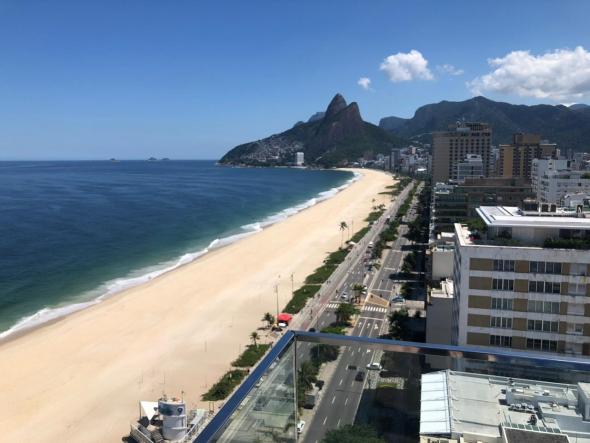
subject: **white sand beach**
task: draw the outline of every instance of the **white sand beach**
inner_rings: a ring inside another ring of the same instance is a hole
[[[2,441],[27,442],[119,442],[128,432],[130,422],[136,418],[138,399],[155,400],[165,391],[170,395],[179,395],[183,390],[188,404],[204,406],[199,397],[225,372],[249,340],[249,334],[262,325],[261,319],[265,311],[276,312],[274,285],[278,283],[281,309],[287,302],[291,293],[290,275],[294,274],[295,289],[301,285],[305,277],[321,264],[327,253],[337,249],[341,239],[339,223],[344,220],[356,231],[366,224],[363,220],[375,204],[389,202],[390,196],[378,194],[393,183],[390,175],[376,171],[358,170],[364,177],[333,197],[245,239],[205,255],[197,260],[140,286],[127,290],[102,303],[0,344],[0,402],[3,406],[0,422]]]

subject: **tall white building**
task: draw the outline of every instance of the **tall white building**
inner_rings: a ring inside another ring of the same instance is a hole
[[[569,166],[569,162],[564,159],[534,159],[532,167],[532,186],[539,202],[562,204],[564,196],[568,194],[590,194],[590,176],[587,171],[572,170]]]
[[[474,237],[465,225],[455,224],[456,239],[454,271],[453,344],[502,347],[578,355],[590,355],[590,219],[583,214],[576,216],[575,212],[559,210],[549,213],[540,213],[534,206],[523,210],[516,207],[478,207],[477,212],[488,228],[481,238]]]
[[[295,157],[295,165],[298,166],[302,166],[304,163],[304,153],[302,152],[296,152]]]

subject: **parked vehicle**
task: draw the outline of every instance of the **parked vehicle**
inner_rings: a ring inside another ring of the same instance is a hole
[[[382,365],[378,362],[372,362],[367,365],[367,369],[372,370],[382,370]]]
[[[300,434],[303,432],[306,422],[304,420],[300,420],[297,424],[297,433]]]
[[[355,377],[356,382],[357,381],[364,381],[365,376],[365,372],[363,371],[358,371]]]
[[[405,301],[406,300],[402,297],[400,296],[396,296],[391,299],[392,304],[393,303],[404,303]]]

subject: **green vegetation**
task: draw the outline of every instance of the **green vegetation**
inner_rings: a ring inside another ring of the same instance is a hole
[[[262,320],[262,321],[267,323],[267,328],[271,328],[275,321],[275,317],[269,312],[266,312],[263,317]]]
[[[384,209],[378,209],[373,211],[366,217],[365,221],[369,222],[370,223],[375,221],[379,219],[384,212],[385,212]]]
[[[336,318],[336,325],[349,325],[350,321],[353,316],[359,313],[359,310],[351,303],[341,303],[335,312]]]
[[[321,443],[386,443],[386,440],[379,438],[377,431],[373,427],[366,425],[346,425],[340,428],[328,431]]]
[[[204,394],[202,396],[202,401],[216,401],[225,399],[233,390],[237,386],[238,386],[249,371],[242,369],[233,369],[224,374],[220,380],[216,383]]]
[[[245,368],[254,366],[262,357],[266,352],[270,346],[270,344],[259,344],[255,345],[248,345],[246,349],[242,353],[236,360],[232,362],[232,366],[240,368]]]
[[[471,232],[475,231],[482,232],[486,232],[487,230],[487,225],[479,218],[473,218],[466,221],[466,223],[468,228]]]
[[[341,335],[345,335],[345,325],[340,324],[333,324],[331,325],[323,328],[320,332],[324,333],[328,333]]]
[[[299,312],[305,305],[308,299],[314,296],[320,289],[321,285],[316,284],[308,285],[303,286],[295,291],[291,300],[287,304],[283,311],[291,314],[295,314]]]
[[[574,249],[583,250],[590,249],[590,239],[565,239],[553,238],[549,238],[544,241],[544,248],[565,249]]]
[[[358,243],[366,234],[370,229],[370,227],[365,227],[355,233],[351,238],[351,241],[355,243]]]
[[[408,312],[406,308],[403,308],[398,311],[396,311],[389,315],[388,318],[390,325],[389,330],[389,334],[391,338],[399,340],[405,338],[406,328],[409,320],[409,316]]]

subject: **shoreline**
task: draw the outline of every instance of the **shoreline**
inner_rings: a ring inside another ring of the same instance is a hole
[[[98,294],[85,299],[80,295],[80,301],[73,300],[69,303],[55,306],[46,306],[31,314],[22,317],[7,329],[0,331],[0,347],[6,343],[36,330],[60,321],[69,316],[98,305],[105,301],[123,294],[130,289],[146,284],[167,274],[188,265],[217,250],[228,246],[256,234],[273,225],[281,222],[335,196],[361,178],[361,173],[348,169],[340,169],[343,171],[352,172],[353,176],[342,185],[319,192],[301,203],[291,206],[269,215],[260,220],[236,228],[244,231],[229,234],[225,236],[211,240],[207,246],[197,251],[187,252],[175,259],[135,270],[125,276],[103,282],[95,289],[87,292]],[[38,319],[41,315],[47,318]]]
[[[364,219],[373,205],[390,201],[390,196],[378,194],[393,182],[390,174],[362,169],[363,178],[330,198],[242,240],[204,255],[200,259],[91,307],[1,344],[0,373],[0,400],[12,405],[0,419],[5,438],[17,441],[55,441],[90,442],[121,441],[136,413],[138,400],[157,399],[165,390],[169,395],[184,392],[188,407],[209,406],[199,398],[229,368],[230,364],[249,343],[249,333],[262,325],[261,318],[264,312],[277,310],[273,287],[278,283],[280,308],[284,307],[291,296],[290,274],[294,274],[295,288],[303,284],[303,279],[321,264],[326,255],[339,247],[341,239],[340,221],[354,222],[355,231],[365,225]],[[51,421],[47,417],[61,417]]]

